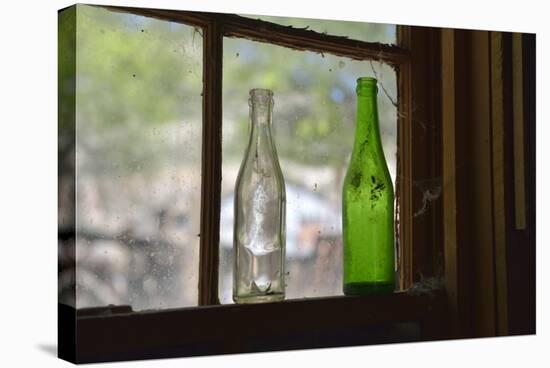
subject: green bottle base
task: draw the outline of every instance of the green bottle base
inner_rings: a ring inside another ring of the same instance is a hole
[[[395,289],[394,283],[380,282],[354,282],[350,283],[344,284],[344,295],[350,296],[353,295],[363,295],[380,294],[384,294],[393,293]]]

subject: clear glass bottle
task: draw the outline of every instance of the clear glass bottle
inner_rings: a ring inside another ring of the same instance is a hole
[[[364,77],[357,80],[357,118],[354,147],[343,185],[343,203],[344,295],[354,295],[380,293],[391,293],[394,289],[394,274],[395,270],[394,249],[394,195],[393,186],[383,151],[379,128],[377,101],[377,79]]]
[[[251,303],[283,300],[285,293],[284,275],[285,255],[285,186],[271,130],[272,121],[273,95],[272,91],[265,89],[252,89],[250,93],[250,135],[247,149],[239,171],[235,187],[234,218],[234,255],[233,300],[237,303]]]

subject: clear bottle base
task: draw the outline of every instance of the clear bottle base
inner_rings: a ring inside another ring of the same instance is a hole
[[[282,293],[277,294],[262,295],[238,296],[234,296],[233,299],[235,303],[240,304],[245,304],[264,303],[275,302],[284,300],[286,294]]]
[[[363,295],[382,294],[386,294],[393,293],[395,289],[394,281],[390,283],[386,282],[353,282],[349,283],[345,283],[343,289],[344,295],[350,296],[353,295]]]

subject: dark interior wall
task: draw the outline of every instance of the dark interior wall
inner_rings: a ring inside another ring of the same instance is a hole
[[[507,112],[505,141],[506,147],[506,161],[510,163],[514,162],[514,150],[521,147],[515,147],[514,136],[513,117],[514,109],[519,107],[514,101],[513,90],[519,88],[523,88],[523,97],[524,143],[525,168],[523,173],[515,173],[513,164],[508,165],[506,175],[507,186],[506,195],[506,204],[509,209],[507,220],[508,303],[509,327],[509,333],[513,335],[524,334],[534,334],[536,330],[536,188],[535,180],[536,176],[535,138],[536,134],[535,98],[536,84],[536,36],[532,34],[522,34],[522,46],[523,86],[514,85],[511,77],[506,81],[507,91],[505,95]],[[515,212],[515,194],[516,176],[524,174],[526,201],[526,229],[516,229]],[[507,73],[512,74],[512,35],[507,33],[506,42],[506,52],[510,55],[505,64]]]
[[[453,30],[452,63],[454,74],[451,97],[454,107],[449,113],[453,114],[455,175],[444,180],[454,180],[456,187],[456,255],[449,255],[457,265],[456,280],[457,336],[470,337],[535,333],[535,115],[535,48],[534,35],[521,35],[523,69],[520,71],[523,81],[522,85],[517,85],[517,57],[514,62],[512,40],[517,34],[482,31]],[[521,208],[516,208],[521,180],[525,183],[526,226],[517,228],[516,217],[521,215]],[[516,172],[518,165],[517,150],[523,150],[523,171]],[[523,141],[518,131],[518,124],[524,130]],[[517,117],[520,108],[523,122]]]

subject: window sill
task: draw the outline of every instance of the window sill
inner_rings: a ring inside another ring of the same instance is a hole
[[[60,319],[64,313],[76,315],[76,363],[86,363],[118,360],[159,358],[296,349],[432,340],[446,338],[446,314],[445,293],[440,291],[429,295],[413,295],[403,292],[386,295],[351,297],[342,296],[334,297],[297,299],[274,303],[242,305],[219,305],[177,309],[134,312],[122,308],[110,314],[95,314],[101,309],[77,311],[60,303]]]

